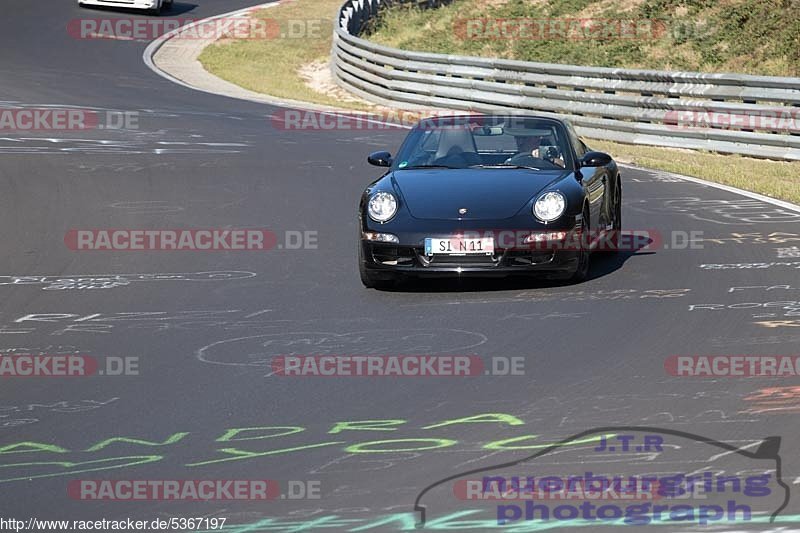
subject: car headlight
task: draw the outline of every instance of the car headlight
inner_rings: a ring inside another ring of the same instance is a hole
[[[374,221],[382,223],[388,221],[396,214],[397,208],[397,201],[394,195],[388,192],[377,192],[368,200],[368,214]]]
[[[542,195],[534,202],[533,209],[534,215],[543,222],[549,222],[557,219],[563,214],[566,208],[566,199],[564,195],[559,192],[551,191]]]

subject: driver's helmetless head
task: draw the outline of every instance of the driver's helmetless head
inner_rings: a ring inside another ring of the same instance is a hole
[[[516,136],[515,139],[517,146],[519,152],[527,153],[531,153],[535,150],[539,148],[542,138],[538,136]]]

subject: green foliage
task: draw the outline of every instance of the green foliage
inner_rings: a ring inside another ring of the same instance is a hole
[[[765,75],[800,76],[800,12],[798,0],[648,0],[638,2],[608,4],[599,0],[550,0],[546,3],[535,0],[456,0],[448,6],[430,11],[400,6],[385,11],[371,30],[371,39],[381,43],[402,48],[435,52],[498,57],[545,62],[635,68],[693,70],[714,72],[731,71]],[[528,19],[535,20],[597,18],[633,21],[652,21],[660,30],[645,38],[509,38],[498,38],[488,34],[466,39],[457,29],[460,20],[475,19]]]

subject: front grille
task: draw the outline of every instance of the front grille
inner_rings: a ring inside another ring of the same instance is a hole
[[[463,265],[468,266],[473,265],[477,266],[484,265],[493,265],[497,263],[495,256],[491,255],[469,255],[461,256],[439,255],[434,255],[429,262],[430,266],[443,265]]]
[[[415,256],[414,249],[411,247],[374,245],[372,255],[375,262],[387,265],[410,266],[414,263]]]
[[[372,257],[376,263],[388,266],[433,268],[440,267],[468,267],[490,268],[523,267],[547,264],[553,260],[554,254],[552,250],[543,251],[533,250],[519,250],[497,249],[493,255],[441,255],[425,256],[423,247],[401,246],[389,244],[372,244]]]
[[[519,250],[510,250],[505,253],[505,261],[508,266],[519,266],[545,264],[552,261],[554,255],[554,251],[541,251]]]
[[[441,255],[425,256],[421,248],[415,249],[419,263],[425,267],[448,266],[479,267],[520,267],[544,264],[551,262],[554,257],[554,251],[509,250],[499,249],[492,255],[465,255],[461,256],[449,255]]]

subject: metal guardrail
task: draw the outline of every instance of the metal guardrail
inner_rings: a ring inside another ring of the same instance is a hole
[[[415,3],[421,7],[434,7],[446,4],[452,0],[347,0],[340,10],[334,33],[331,65],[334,78],[340,86],[365,99],[388,106],[409,109],[452,109],[480,113],[517,113],[532,112],[569,118],[581,136],[629,143],[695,149],[783,160],[800,160],[800,78],[769,77],[735,74],[653,71],[565,65],[407,51],[382,46],[359,37],[380,9],[395,4]],[[720,122],[714,127],[696,127],[697,119],[705,116],[727,117],[750,129],[731,128]]]

